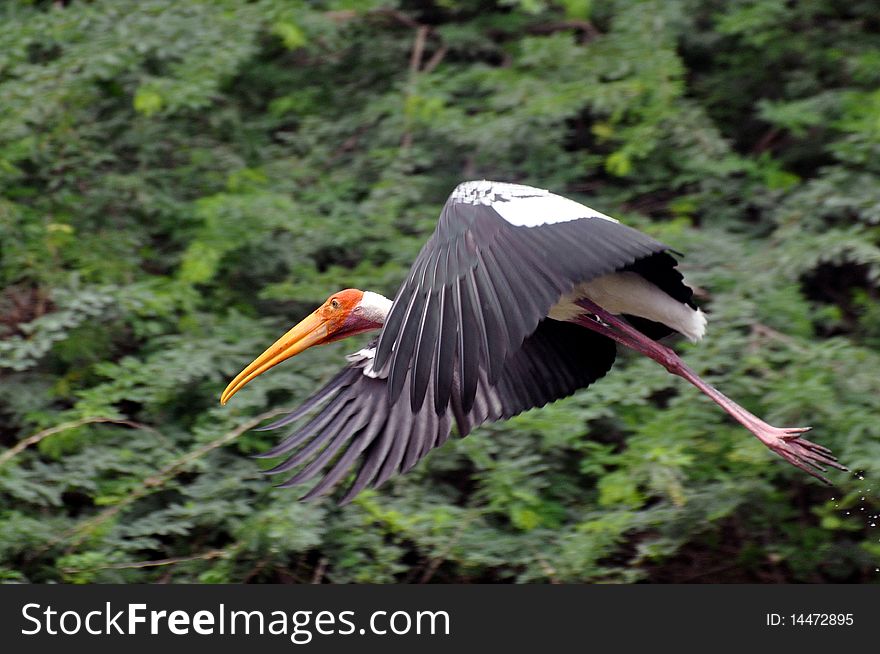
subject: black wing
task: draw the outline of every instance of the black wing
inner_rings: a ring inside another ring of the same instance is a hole
[[[454,421],[461,436],[465,436],[481,423],[509,418],[529,408],[538,407],[566,396],[604,376],[613,364],[616,349],[613,341],[577,325],[546,319],[508,359],[496,384],[491,385],[485,372],[479,371],[473,405],[466,411],[455,392],[446,410],[438,415],[428,403],[414,413],[405,397],[392,404],[388,402],[386,378],[369,373],[376,343],[350,357],[351,363],[293,413],[262,429],[275,429],[295,422],[314,412],[313,416],[278,445],[260,456],[268,458],[294,452],[288,459],[268,472],[276,475],[302,467],[281,486],[293,486],[320,476],[321,480],[301,499],[306,499],[326,494],[360,464],[353,482],[341,502],[348,502],[364,488],[379,486],[395,473],[407,471],[432,449],[447,441]],[[455,374],[452,389],[456,391],[459,380]]]
[[[407,387],[412,411],[419,412],[430,386],[436,413],[443,415],[449,403],[456,374],[460,380],[456,390],[462,409],[467,413],[473,405],[483,370],[492,386],[499,380],[507,362],[561,296],[577,284],[631,265],[638,260],[668,249],[665,245],[642,233],[569,200],[529,187],[488,182],[470,182],[459,186],[444,205],[435,231],[423,248],[397,294],[381,334],[373,365],[388,377],[389,402],[394,403]],[[527,226],[520,213],[519,225],[502,216],[512,207],[522,206],[528,201],[528,212],[583,210],[582,218],[574,211],[558,223],[552,214],[543,217],[544,224]]]

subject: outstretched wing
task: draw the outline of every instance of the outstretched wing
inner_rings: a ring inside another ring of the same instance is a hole
[[[485,371],[479,370],[472,406],[464,408],[455,391],[446,409],[438,414],[429,403],[414,412],[405,396],[393,403],[388,402],[387,377],[371,372],[376,342],[350,357],[350,364],[294,412],[262,429],[274,429],[294,423],[313,413],[312,417],[278,445],[260,456],[268,458],[292,453],[289,458],[268,472],[276,475],[300,469],[281,486],[293,486],[320,476],[320,480],[302,499],[327,494],[359,464],[354,480],[341,502],[348,502],[364,488],[379,486],[395,473],[407,471],[432,449],[447,441],[454,421],[462,437],[482,423],[508,418],[530,408],[542,406],[585,387],[606,374],[613,364],[616,352],[614,341],[576,325],[547,319],[541,322],[506,362],[496,384],[491,385]],[[457,374],[452,379],[452,390],[457,391],[459,380]]]
[[[485,371],[490,387],[498,383],[508,362],[562,294],[569,292],[574,285],[626,267],[643,258],[669,249],[665,245],[596,211],[567,199],[533,187],[484,181],[463,183],[455,189],[443,207],[435,232],[423,248],[397,294],[376,348],[373,367],[388,378],[388,401],[394,405],[406,388],[412,410],[419,413],[430,387],[436,414],[445,414],[454,390],[464,412],[468,414],[475,401],[480,380]]]

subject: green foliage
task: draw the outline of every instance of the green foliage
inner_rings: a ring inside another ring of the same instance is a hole
[[[9,1],[0,12],[0,446],[0,581],[90,582],[751,581],[876,581],[880,531],[864,519],[880,512],[880,375],[880,28],[873,3],[689,0],[436,0],[432,4],[390,0],[107,0],[56,2]],[[755,412],[778,424],[805,424],[865,479],[836,474],[837,489],[826,489],[776,458],[692,389],[647,360],[621,353],[612,373],[586,392],[446,444],[410,473],[340,509],[328,501],[300,505],[295,490],[274,489],[248,456],[273,444],[276,435],[248,431],[270,407],[293,407],[334,371],[357,342],[320,348],[270,372],[221,409],[216,399],[230,377],[327,294],[350,285],[393,294],[454,184],[469,177],[518,181],[564,192],[652,234],[687,254],[681,266],[710,316],[709,336],[699,345],[676,344],[697,371]]]

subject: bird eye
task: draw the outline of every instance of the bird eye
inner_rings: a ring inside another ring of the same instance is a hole
[[[334,309],[338,309],[340,306],[340,304],[338,300],[334,298],[335,299],[331,300],[331,307]]]

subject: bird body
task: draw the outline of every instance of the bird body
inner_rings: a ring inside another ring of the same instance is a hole
[[[393,300],[374,292],[349,289],[335,293],[237,375],[220,397],[223,404],[253,378],[308,347],[371,331],[380,333],[368,346],[348,357],[348,365],[295,411],[263,429],[274,429],[305,420],[291,435],[263,456],[291,455],[269,473],[285,473],[300,468],[282,487],[320,478],[305,497],[324,495],[354,470],[354,479],[342,501],[350,500],[363,489],[380,485],[395,473],[404,472],[448,438],[454,424],[462,437],[483,422],[501,420],[569,395],[593,383],[611,370],[619,343],[649,357],[696,386],[785,460],[824,480],[813,468],[824,470],[823,465],[844,469],[823,447],[801,438],[805,428],[779,429],[765,423],[704,382],[658,339],[677,331],[695,342],[705,333],[706,322],[666,245],[582,204],[539,188],[484,180],[459,184],[446,201],[435,231],[423,247]]]
[[[705,333],[707,321],[702,311],[672,297],[637,273],[628,271],[607,274],[590,281],[579,284],[570,292],[562,296],[548,313],[548,317],[557,320],[574,322],[587,312],[577,302],[588,298],[612,314],[623,314],[640,317],[665,325],[682,334],[694,343],[702,339]]]

